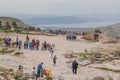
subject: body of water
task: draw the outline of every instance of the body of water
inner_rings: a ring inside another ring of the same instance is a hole
[[[82,29],[83,32],[84,30],[88,29],[86,30],[90,29],[94,29],[100,27],[104,27],[114,24],[119,23],[120,21],[113,21],[109,22],[103,22],[89,23],[84,23],[70,24],[40,24],[35,27],[38,27],[44,30],[51,30],[49,29],[54,30],[58,30],[71,31],[80,31]]]

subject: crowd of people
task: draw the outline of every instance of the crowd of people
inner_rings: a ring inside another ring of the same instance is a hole
[[[77,36],[75,35],[67,35],[66,38],[68,40],[76,40],[77,38]]]
[[[18,48],[20,51],[22,48],[22,44],[24,48],[24,49],[37,50],[39,50],[40,46],[40,41],[39,40],[34,38],[30,41],[28,34],[26,37],[26,41],[25,39],[24,44],[22,40],[19,40],[19,38],[17,36],[15,41],[14,41],[8,36],[4,37],[3,40],[6,48],[12,48],[10,47]],[[55,45],[53,44],[47,43],[49,42],[44,41],[41,45],[41,50],[43,51],[47,50],[51,52],[49,53],[53,53],[54,51]]]
[[[30,43],[27,39],[24,43],[24,49],[28,49],[29,48],[31,50],[39,50],[39,44],[40,44],[39,40],[35,39],[37,40],[33,39],[32,40]]]
[[[49,30],[49,33],[59,35],[66,35],[72,33],[76,35],[80,35],[82,33],[74,31],[70,31],[58,30]]]

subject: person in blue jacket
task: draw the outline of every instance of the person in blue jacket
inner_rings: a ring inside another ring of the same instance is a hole
[[[36,80],[37,80],[38,77],[40,77],[41,72],[43,69],[42,64],[43,66],[43,62],[41,62],[37,67],[37,73]]]

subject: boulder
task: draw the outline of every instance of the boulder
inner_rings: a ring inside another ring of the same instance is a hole
[[[72,54],[65,54],[65,58],[72,58]]]
[[[18,71],[15,72],[15,76],[23,76],[23,72],[18,70]]]

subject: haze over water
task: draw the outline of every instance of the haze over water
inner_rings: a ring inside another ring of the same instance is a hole
[[[38,27],[45,30],[53,29],[51,30],[64,29],[72,29],[73,30],[74,29],[75,30],[83,28],[93,28],[104,27],[114,24],[119,23],[120,21],[110,21],[112,22],[108,21],[106,22],[95,22],[87,23],[83,23],[69,24],[40,24],[35,26]]]

